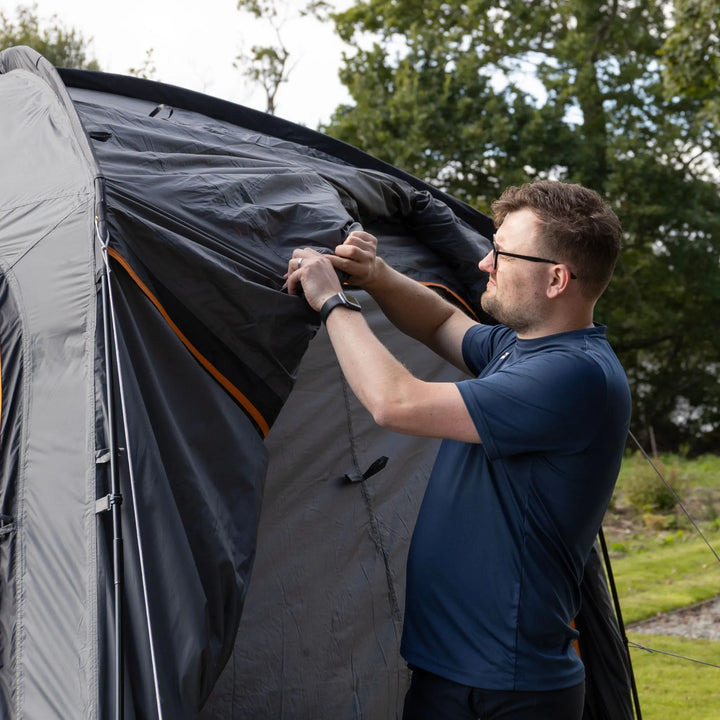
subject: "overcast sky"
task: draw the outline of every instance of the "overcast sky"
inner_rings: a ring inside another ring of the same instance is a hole
[[[65,29],[77,29],[89,43],[90,53],[105,71],[124,74],[132,67],[141,67],[149,49],[153,49],[152,61],[157,69],[154,79],[205,93],[265,111],[265,95],[251,86],[233,66],[233,61],[240,52],[254,44],[270,44],[272,40],[267,25],[238,12],[235,0],[122,0],[110,3],[99,0],[37,0],[37,15],[46,26],[53,15],[57,15]],[[332,24],[323,25],[309,18],[287,23],[283,26],[283,37],[295,64],[288,83],[282,85],[277,97],[277,115],[315,128],[320,121],[327,121],[335,106],[350,99],[337,77],[343,45],[333,32]],[[0,10],[14,19],[17,4],[32,5],[34,0],[0,0]],[[329,0],[338,8],[349,6],[351,0]],[[298,0],[282,0],[283,6],[298,6]]]

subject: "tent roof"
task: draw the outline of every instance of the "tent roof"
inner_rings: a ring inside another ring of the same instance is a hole
[[[415,188],[429,192],[451,208],[454,213],[488,237],[492,236],[494,229],[491,219],[467,204],[406,172],[355,147],[327,135],[282,118],[198,92],[175,86],[137,77],[75,69],[58,68],[58,73],[67,87],[114,94],[118,96],[145,100],[154,104],[160,113],[163,105],[169,108],[180,108],[280,139],[287,140],[327,154],[356,167],[382,172],[407,182]]]

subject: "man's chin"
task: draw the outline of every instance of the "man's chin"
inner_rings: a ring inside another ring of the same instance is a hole
[[[497,322],[501,322],[497,316],[497,305],[494,301],[494,299],[487,296],[487,290],[481,295],[480,302],[480,308],[487,316],[491,318]]]

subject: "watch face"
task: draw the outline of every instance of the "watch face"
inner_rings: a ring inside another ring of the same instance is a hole
[[[355,298],[351,295],[346,295],[344,291],[340,290],[325,302],[320,310],[320,317],[322,322],[326,321],[327,317],[334,308],[341,306],[357,311],[361,311],[362,308]]]
[[[348,295],[341,291],[342,297],[343,297],[343,301],[346,306],[356,310],[361,310],[361,306],[355,297],[351,295]]]

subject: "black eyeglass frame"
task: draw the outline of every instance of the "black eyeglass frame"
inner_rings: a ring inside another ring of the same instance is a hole
[[[563,264],[554,260],[542,258],[534,256],[530,256],[502,251],[498,250],[493,242],[492,244],[493,262],[493,270],[496,270],[498,265],[498,257],[501,255],[538,263]],[[570,270],[570,279],[577,279],[577,276]]]

